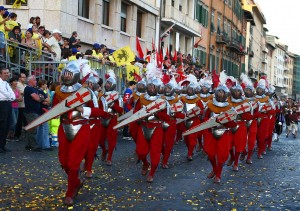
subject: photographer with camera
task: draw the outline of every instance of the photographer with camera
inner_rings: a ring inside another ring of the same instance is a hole
[[[36,119],[40,116],[41,107],[42,103],[45,99],[39,92],[37,88],[36,87],[37,83],[36,79],[34,75],[32,75],[27,77],[27,85],[24,90],[24,100],[25,104],[24,115],[28,123],[29,123]],[[31,150],[37,152],[41,152],[42,150],[39,146],[36,139],[37,132],[37,128],[32,128],[34,129],[31,129],[26,132],[25,139],[27,143],[25,147],[26,150]]]

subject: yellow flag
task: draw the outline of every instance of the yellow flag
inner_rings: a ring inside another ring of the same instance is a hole
[[[136,81],[137,83],[137,77],[136,79],[135,75],[139,75],[139,67],[134,65],[127,65],[126,68],[126,72],[127,80],[130,81]]]
[[[135,60],[135,55],[134,53],[129,46],[126,46],[113,52],[113,56],[115,61],[117,65],[118,66],[125,65]]]
[[[21,6],[22,1],[24,3],[26,3],[26,0],[15,0],[14,5],[13,3],[12,8],[20,8]]]

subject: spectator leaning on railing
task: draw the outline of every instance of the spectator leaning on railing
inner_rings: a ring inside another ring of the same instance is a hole
[[[58,29],[54,29],[52,32],[52,36],[47,42],[43,43],[43,46],[47,47],[49,52],[52,53],[53,53],[55,62],[56,61],[60,61],[61,57],[61,49],[59,43],[62,37],[61,38],[61,33]]]
[[[5,25],[6,21],[10,20],[9,19],[9,17],[3,18],[3,16],[5,13],[5,12],[7,9],[2,6],[0,6],[0,56],[3,56],[4,58],[5,52]]]

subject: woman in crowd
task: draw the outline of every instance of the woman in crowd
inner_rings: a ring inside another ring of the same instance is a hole
[[[25,37],[26,38],[22,39],[22,43],[26,48],[31,49],[36,49],[38,46],[37,40],[35,40],[31,37],[33,37],[33,32],[31,28],[26,31]],[[25,54],[25,64],[27,72],[29,71],[29,66],[30,60],[35,60],[37,59],[37,55],[36,53],[30,54],[29,51],[26,51]]]
[[[17,77],[13,77],[9,80],[10,84],[10,85],[16,97],[17,98],[13,101],[12,102],[12,112],[10,126],[9,132],[7,138],[11,141],[18,141],[18,140],[14,138],[15,130],[18,117],[18,102],[19,102],[23,101],[23,97],[21,96],[19,91],[17,88],[18,79]]]

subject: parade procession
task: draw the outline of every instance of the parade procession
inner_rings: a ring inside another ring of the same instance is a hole
[[[124,95],[124,100],[116,90],[116,76],[113,71],[108,71],[105,76],[103,89],[99,92],[98,82],[99,78],[96,72],[89,68],[86,60],[70,61],[63,70],[61,77],[62,85],[56,87],[53,99],[53,108],[27,125],[24,129],[29,130],[60,115],[60,123],[58,131],[58,151],[59,161],[68,178],[68,186],[64,203],[72,206],[75,198],[83,185],[83,180],[79,179],[80,171],[88,180],[98,173],[92,170],[94,158],[98,152],[101,156],[101,160],[113,168],[113,153],[122,153],[122,148],[117,152],[115,150],[118,138],[118,131],[127,126],[130,134],[135,143],[135,156],[141,167],[141,174],[145,176],[145,181],[152,184],[157,176],[156,171],[160,165],[163,169],[169,169],[168,162],[175,143],[182,142],[186,145],[186,160],[192,163],[194,154],[203,150],[211,164],[211,170],[207,169],[207,178],[218,185],[221,181],[223,165],[232,166],[233,171],[239,171],[239,162],[246,158],[246,163],[250,165],[253,163],[253,155],[262,160],[267,151],[272,151],[272,138],[276,114],[280,112],[280,104],[274,93],[274,87],[263,77],[254,85],[248,76],[242,74],[240,80],[227,75],[225,70],[218,75],[214,70],[211,74],[203,73],[199,81],[194,74],[182,74],[180,67],[174,72],[160,68],[153,62],[142,61],[146,71],[144,75],[139,75],[135,87],[130,95]],[[127,108],[127,113],[123,113],[124,108]],[[253,154],[256,147],[258,154]],[[97,152],[98,146],[101,150]]]

